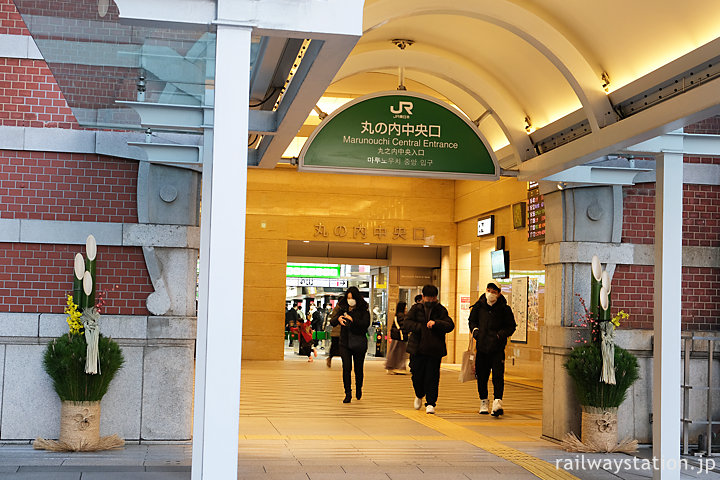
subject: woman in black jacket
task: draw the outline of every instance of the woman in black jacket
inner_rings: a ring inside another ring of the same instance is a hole
[[[331,319],[331,326],[341,325],[339,344],[343,367],[343,382],[345,393],[344,403],[350,403],[352,398],[351,379],[351,371],[354,365],[356,392],[356,398],[361,400],[364,373],[363,369],[365,356],[367,349],[367,331],[370,325],[370,319],[368,305],[357,287],[352,286],[348,288],[342,301],[338,303],[339,307]]]

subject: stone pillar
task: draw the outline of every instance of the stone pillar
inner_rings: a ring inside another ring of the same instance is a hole
[[[546,288],[545,325],[541,332],[541,342],[543,346],[543,436],[561,440],[567,432],[580,433],[580,411],[569,376],[562,366],[571,348],[576,345],[579,338],[579,331],[575,327],[578,315],[584,312],[577,295],[582,296],[589,305],[590,283],[590,263],[593,255],[597,254],[612,276],[616,263],[632,263],[632,249],[625,248],[620,244],[622,229],[622,190],[620,186],[597,186],[553,191],[545,194],[546,240],[543,250],[543,259],[546,269]]]

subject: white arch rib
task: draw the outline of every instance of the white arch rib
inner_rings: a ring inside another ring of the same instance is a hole
[[[366,7],[364,11],[364,33],[379,28],[397,19],[428,15],[455,15],[479,19],[493,24],[509,31],[523,39],[544,56],[557,68],[572,88],[583,107],[592,130],[596,131],[615,120],[610,103],[602,87],[600,76],[601,69],[590,62],[567,37],[546,21],[535,14],[508,0],[456,0],[450,8],[438,9],[436,0],[381,0]]]
[[[402,52],[402,64],[407,68],[432,75],[462,89],[486,109],[494,112],[494,118],[510,142],[516,156],[521,161],[534,156],[532,145],[524,129],[525,112],[512,95],[493,77],[475,65],[461,59],[454,58],[445,51],[425,46],[423,49],[415,49]],[[353,54],[348,58],[334,79],[333,83],[358,74],[396,68],[399,62],[398,51],[388,43],[382,50],[369,49],[365,52]],[[476,92],[483,92],[481,96]]]
[[[406,77],[433,90],[461,110],[472,121],[479,119],[478,129],[484,134],[495,152],[507,147],[512,148],[510,139],[505,133],[495,112],[488,108],[484,99],[480,98],[473,92],[469,91],[465,86],[457,85],[446,79],[439,77],[432,72],[413,69],[406,69]],[[388,74],[393,75],[392,70],[388,70]]]

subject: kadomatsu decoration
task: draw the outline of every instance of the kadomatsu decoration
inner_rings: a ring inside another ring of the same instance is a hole
[[[67,304],[64,311],[67,315],[68,333],[51,341],[46,348],[43,360],[43,367],[53,381],[53,386],[61,401],[61,414],[60,437],[58,441],[39,438],[34,442],[34,448],[58,451],[94,451],[122,447],[125,442],[115,434],[100,438],[100,401],[107,391],[110,383],[125,361],[117,342],[100,334],[98,322],[100,317],[99,306],[96,302],[96,260],[97,248],[94,236],[87,237],[85,258],[79,252],[75,257],[72,295],[67,295]]]
[[[625,439],[618,444],[617,413],[618,408],[625,398],[630,387],[639,377],[639,368],[637,360],[631,353],[615,344],[615,329],[619,324],[620,319],[625,320],[629,317],[623,310],[613,317],[610,312],[611,302],[610,298],[611,284],[609,273],[603,270],[597,255],[592,260],[590,309],[586,312],[592,342],[573,348],[564,365],[573,381],[582,412],[581,439],[577,438],[574,433],[568,433],[563,443],[567,450],[579,452],[632,452],[637,450],[637,441]]]

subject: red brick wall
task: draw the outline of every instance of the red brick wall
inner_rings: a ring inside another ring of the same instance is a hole
[[[718,217],[720,213],[720,186],[712,185],[684,185],[683,208],[683,246],[720,247],[720,221]]]
[[[691,185],[685,184],[683,188],[683,246],[694,246],[720,247],[720,221],[718,217],[720,213],[720,186],[708,185]],[[655,183],[646,183],[624,188],[624,218],[622,242],[638,244],[654,244],[655,200]]]
[[[620,328],[632,328],[653,329],[653,315],[654,267],[641,265],[617,265],[612,281],[611,300],[612,304],[611,309],[613,313],[623,310],[631,316],[627,321]]]
[[[37,60],[0,58],[0,125],[7,126],[70,128],[80,128],[74,116],[58,86],[52,73],[44,61]]]
[[[98,0],[92,0],[14,0],[20,10],[26,15],[45,16],[49,17],[58,16],[69,18],[95,20],[100,20],[98,12]],[[119,13],[115,2],[110,1],[108,11],[102,19],[116,21]],[[12,4],[13,0],[0,0],[4,2],[8,2]]]
[[[117,109],[116,100],[137,101],[137,89],[136,85],[138,74],[137,69],[107,66],[103,67],[73,64],[53,64],[53,73],[63,87],[62,91],[69,104],[73,105],[73,108],[87,108],[91,109],[108,108]],[[139,119],[136,114],[129,112],[135,122],[139,124]]]
[[[66,295],[72,293],[72,283],[74,255],[85,250],[81,245],[66,245],[0,243],[0,311],[25,313],[62,313],[66,302]],[[106,302],[102,310],[106,314],[137,315],[149,315],[146,306],[146,298],[153,290],[145,264],[141,247],[113,247],[99,246],[97,258],[97,282],[100,290],[110,290],[117,285],[117,289],[106,294]]]
[[[714,116],[716,117],[711,117],[699,122],[684,127],[684,132],[694,134],[720,134],[720,116]]]
[[[0,0],[0,34],[25,35],[29,35],[29,32],[26,27],[12,0]]]
[[[655,183],[645,183],[623,188],[623,222],[622,243],[645,244],[654,244],[655,198]]]
[[[696,156],[684,155],[684,163],[695,164],[720,164],[720,156],[706,157],[708,156]]]
[[[683,267],[682,280],[684,287],[681,298],[678,291],[678,298],[681,302],[682,330],[716,330],[720,329],[720,274],[720,269],[704,267]],[[628,328],[653,329],[654,266],[618,265],[612,280],[612,312],[623,310],[631,316],[620,328]]]
[[[100,222],[137,223],[137,208],[136,199],[138,162],[96,155],[0,150],[0,218]]]

